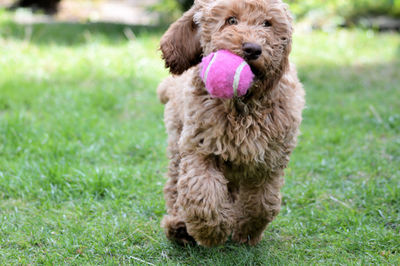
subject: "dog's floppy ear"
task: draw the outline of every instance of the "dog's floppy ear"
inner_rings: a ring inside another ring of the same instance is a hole
[[[283,72],[285,72],[289,66],[289,55],[291,51],[292,47],[292,43],[293,25],[292,27],[293,20],[292,16],[289,10],[289,6],[287,4],[283,4],[284,11],[287,19],[287,26],[286,26],[288,31],[286,36],[280,36],[281,40],[284,45],[285,49],[284,50],[284,60],[282,63],[281,68]]]
[[[198,32],[198,26],[194,21],[194,16],[196,12],[196,7],[194,6],[184,14],[181,18],[171,25],[167,31],[163,36],[161,40],[160,47],[165,64],[172,74],[180,74],[201,61],[201,55],[202,51],[200,43],[200,38]]]

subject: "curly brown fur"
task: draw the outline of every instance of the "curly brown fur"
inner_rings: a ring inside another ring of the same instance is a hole
[[[198,25],[192,20],[196,10],[194,7],[188,11],[177,21],[171,26],[161,39],[160,48],[162,52],[166,67],[170,69],[171,73],[176,74],[180,74],[193,65],[198,64],[201,60],[201,54],[202,50],[200,45],[198,33]]]
[[[168,134],[168,149],[170,162],[168,172],[168,180],[164,190],[168,214],[164,217],[162,224],[169,239],[185,244],[195,240],[199,245],[210,246],[222,244],[231,236],[234,241],[254,245],[259,242],[266,227],[279,212],[281,201],[280,189],[283,184],[284,170],[288,163],[290,155],[296,144],[304,101],[304,91],[298,79],[294,65],[290,64],[288,58],[291,48],[292,31],[291,18],[286,5],[279,0],[198,0],[190,10],[168,30],[162,39],[161,48],[167,65],[173,73],[182,75],[169,77],[161,83],[158,89],[159,98],[165,105],[165,123]],[[217,50],[225,49],[245,58],[241,45],[246,42],[262,45],[262,54],[258,59],[247,60],[256,76],[252,86],[243,98],[226,99],[212,98],[207,92],[199,75],[199,55],[206,55]],[[232,16],[237,17],[238,25],[228,25],[227,19]],[[177,38],[184,43],[173,42]]]

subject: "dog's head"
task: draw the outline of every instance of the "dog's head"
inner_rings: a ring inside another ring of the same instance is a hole
[[[166,65],[173,74],[180,74],[200,62],[202,57],[221,49],[228,50],[244,58],[249,64],[258,79],[272,85],[281,77],[289,63],[288,58],[291,49],[292,29],[292,19],[287,6],[280,0],[196,0],[192,8],[170,27],[161,40],[161,49]]]

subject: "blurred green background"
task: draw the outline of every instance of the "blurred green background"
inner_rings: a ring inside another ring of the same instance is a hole
[[[379,15],[388,15],[396,17],[400,17],[400,0],[329,0],[290,0],[286,1],[290,4],[292,11],[296,17],[301,18],[316,10],[316,9],[323,10],[328,13],[332,14],[336,14],[347,21],[352,21],[362,16]]]

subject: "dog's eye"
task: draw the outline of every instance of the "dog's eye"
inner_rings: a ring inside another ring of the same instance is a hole
[[[263,23],[263,26],[266,27],[271,27],[272,25],[272,24],[269,20],[265,20]]]
[[[232,16],[233,17],[229,17],[227,20],[227,23],[230,25],[237,25],[238,23],[238,21],[236,17]]]

